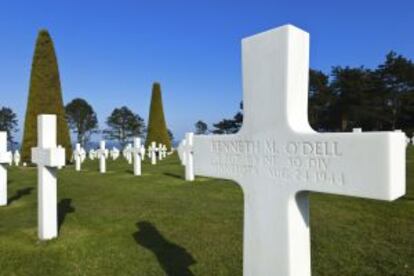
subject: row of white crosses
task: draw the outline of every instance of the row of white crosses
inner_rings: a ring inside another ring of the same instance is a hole
[[[364,132],[357,130],[352,133],[317,133],[309,125],[307,115],[309,61],[309,34],[291,25],[286,25],[242,40],[244,121],[239,133],[232,135],[196,135],[188,134],[178,149],[182,161],[186,166],[186,178],[192,181],[192,173],[197,175],[229,179],[237,182],[241,186],[244,193],[244,275],[311,275],[309,225],[309,191],[392,201],[405,194],[405,158],[406,136],[400,132]]]
[[[134,160],[134,175],[141,175],[141,163],[145,158],[145,153],[146,151],[144,145],[141,144],[140,138],[136,137],[134,140],[134,146],[129,144],[123,149],[122,153],[124,157],[130,165]],[[89,157],[92,161],[96,158],[100,159],[99,160],[99,169],[101,173],[106,173],[106,160],[110,154],[112,160],[116,160],[119,156],[120,152],[115,146],[110,152],[105,147],[105,141],[100,141],[100,148],[97,150],[91,149],[89,152]],[[158,149],[154,141],[149,148],[148,152],[151,158],[152,164],[156,164],[157,156],[158,152],[159,161],[167,157],[167,148],[165,145],[159,144]],[[81,148],[80,144],[77,144],[73,155],[75,160],[76,171],[80,171],[81,162],[82,163],[86,156],[86,152]]]
[[[167,156],[167,150],[168,152],[167,146],[162,144],[160,142],[157,148],[156,142],[152,142],[148,149],[148,156],[151,160],[151,164],[154,165],[157,163],[157,154],[158,156],[158,160],[160,161],[166,158]]]
[[[11,156],[11,157],[8,163],[11,167],[11,165],[19,166],[20,164],[21,159],[20,152],[17,150],[16,149],[14,153],[10,152]],[[5,133],[6,137],[6,141],[7,139],[7,132],[3,132]],[[0,132],[1,133],[4,133],[2,132]],[[4,134],[0,134],[2,135]],[[7,147],[7,144],[6,145]]]

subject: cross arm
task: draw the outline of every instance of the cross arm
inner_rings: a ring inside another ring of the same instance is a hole
[[[393,200],[405,194],[405,134],[392,132],[350,133],[316,133],[312,132],[302,133],[289,132],[285,135],[275,132],[269,132],[251,135],[236,134],[232,135],[213,135],[209,136],[195,135],[193,153],[195,174],[204,176],[221,178],[237,181],[244,189],[246,185],[264,185],[264,183],[289,190],[293,193],[301,191],[312,191],[385,200]]]
[[[325,133],[318,134],[314,137],[302,141],[301,145],[302,149],[298,149],[298,154],[302,154],[302,164],[313,165],[319,181],[315,181],[314,186],[308,190],[344,195],[392,201],[405,194],[405,157],[406,149],[405,136],[403,133],[389,132],[366,132],[364,133]],[[303,176],[306,172],[306,168],[302,170]],[[304,156],[304,154],[309,154],[309,156]],[[306,190],[306,186],[301,186]]]
[[[63,148],[40,148],[36,147],[31,149],[31,158],[32,162],[36,164],[41,165],[52,167],[57,167],[66,165],[65,164],[65,149]]]
[[[11,162],[12,158],[12,154],[9,150],[9,152],[1,152],[0,155],[0,164],[9,163]]]

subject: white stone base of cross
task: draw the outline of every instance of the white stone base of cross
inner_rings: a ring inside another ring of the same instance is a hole
[[[57,199],[57,175],[56,177],[57,167],[65,166],[65,148],[56,148],[56,138],[57,134],[56,129],[56,115],[39,115],[37,119],[38,137],[38,143],[37,147],[31,149],[31,158],[33,163],[37,164],[38,170],[38,234],[40,240],[47,240],[55,238],[58,234]]]
[[[309,61],[309,34],[291,25],[288,25],[247,38],[242,41],[244,104],[244,114],[243,125],[239,133],[231,135],[194,136],[193,146],[194,168],[196,175],[229,179],[238,182],[244,193],[244,275],[254,276],[263,275],[303,276],[310,275],[309,201],[308,196],[310,191],[391,201],[405,194],[405,134],[396,132],[332,133],[317,133],[309,126],[307,112]]]
[[[9,151],[7,151],[7,132],[1,130],[0,135],[0,206],[6,206],[7,204],[7,183],[8,179],[7,174],[7,169],[6,164],[8,164],[13,161],[12,160],[12,153]]]

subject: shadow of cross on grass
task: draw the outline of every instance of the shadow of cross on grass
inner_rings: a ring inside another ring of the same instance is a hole
[[[31,193],[34,188],[32,187],[25,187],[27,188],[23,188],[16,191],[16,194],[8,199],[8,203],[9,205],[13,202],[18,200],[22,197]]]
[[[75,209],[72,205],[71,207],[72,201],[72,199],[66,198],[64,199],[62,199],[58,204],[58,232],[60,232],[61,226],[62,226],[67,214],[75,212]]]
[[[137,222],[138,231],[133,234],[135,241],[140,245],[152,251],[156,256],[162,268],[168,276],[188,276],[193,275],[189,268],[189,266],[196,263],[196,262],[192,255],[184,248],[165,239],[157,229],[155,226],[150,223],[145,221]]]

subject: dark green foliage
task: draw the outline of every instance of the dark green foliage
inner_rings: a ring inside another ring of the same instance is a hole
[[[105,138],[109,140],[115,140],[120,143],[123,148],[126,144],[126,143],[136,136],[143,136],[145,128],[145,124],[143,119],[137,114],[134,114],[128,107],[124,106],[120,108],[115,108],[111,114],[107,119],[106,124],[108,125],[108,129],[104,130]]]
[[[6,107],[2,107],[0,110],[0,131],[7,131],[8,146],[12,148],[17,144],[14,140],[14,134],[18,131],[17,127],[18,121],[17,116],[13,111],[11,108]]]
[[[216,128],[212,130],[212,133],[217,134],[230,134],[237,133],[240,129],[242,125],[243,119],[243,102],[241,102],[240,105],[240,109],[232,119],[224,119],[221,121],[215,124],[212,126]]]
[[[38,35],[32,65],[29,93],[27,105],[24,129],[22,145],[22,161],[26,162],[30,162],[31,148],[37,146],[37,116],[40,114],[57,114],[57,144],[63,146],[66,150],[66,157],[68,161],[72,150],[70,137],[62,97],[58,67],[57,61],[52,40],[49,34],[46,30],[41,30]]]
[[[196,131],[195,129],[195,134],[199,134],[197,135],[203,134],[207,134],[208,132],[208,125],[204,122],[200,120],[196,122],[195,127]]]
[[[166,130],[168,131],[168,135],[171,142],[172,144],[174,141],[174,137],[173,133],[170,129]]]
[[[89,140],[91,135],[98,132],[98,122],[96,114],[91,105],[86,101],[84,99],[76,98],[66,105],[65,110],[69,126],[77,135],[77,141],[84,147]]]
[[[171,142],[170,138],[168,134],[167,125],[165,120],[163,108],[161,91],[161,87],[159,83],[154,83],[152,89],[152,95],[150,109],[148,125],[148,133],[146,139],[146,147],[148,147],[154,140],[157,144],[161,143],[167,146],[168,149],[171,149]]]
[[[385,100],[383,104],[388,123],[392,129],[406,127],[403,122],[406,120],[412,118],[413,113],[412,108],[410,111],[404,108],[407,104],[411,103],[412,106],[412,100],[414,92],[414,64],[411,60],[407,59],[400,55],[398,55],[394,52],[390,52],[386,57],[385,62],[379,66],[376,73],[381,81],[379,89],[382,93]],[[409,111],[409,115],[402,112]],[[411,125],[411,132],[413,129],[413,125]]]

